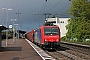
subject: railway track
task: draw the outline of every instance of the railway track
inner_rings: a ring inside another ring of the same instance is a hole
[[[90,46],[86,45],[77,44],[73,43],[63,42],[61,42],[61,46],[66,47],[72,50],[80,52],[84,54],[90,55]]]
[[[72,60],[72,59],[60,53],[56,52],[45,51],[46,53],[50,55],[56,60]]]
[[[90,60],[90,47],[88,46],[75,44],[63,43],[61,43],[61,47],[60,51],[46,51],[46,53],[47,53],[53,57],[57,60]]]
[[[50,59],[48,56],[49,60],[50,60],[51,57],[53,58],[51,60],[53,59],[54,60],[90,60],[90,47],[89,46],[85,46],[76,44],[72,44],[61,42],[61,46],[59,50],[60,51],[57,51],[53,50],[55,51],[51,50],[42,50],[46,52],[46,55],[47,53],[50,57],[51,55]],[[47,57],[43,56],[44,54],[41,55],[46,58]],[[38,50],[41,52],[41,50],[37,49]]]
[[[65,54],[69,53],[68,56],[69,58],[69,54],[71,54],[70,58],[72,58],[74,60],[90,60],[90,46],[78,44],[72,43],[61,42],[61,47],[64,47],[64,50],[66,48],[65,52],[68,52]]]

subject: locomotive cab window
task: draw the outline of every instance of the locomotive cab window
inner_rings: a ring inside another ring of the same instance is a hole
[[[58,35],[59,33],[58,28],[44,28],[44,35]]]

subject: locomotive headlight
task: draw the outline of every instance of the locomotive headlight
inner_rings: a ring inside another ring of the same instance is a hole
[[[47,41],[47,39],[44,40]]]
[[[56,42],[59,42],[59,39],[56,39]]]

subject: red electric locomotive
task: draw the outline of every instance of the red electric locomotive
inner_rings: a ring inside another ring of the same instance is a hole
[[[58,49],[60,46],[60,30],[58,26],[41,26],[40,28],[35,30],[34,33],[34,42],[39,43],[37,44],[41,44],[39,45],[46,49],[54,49],[52,48]]]
[[[40,28],[33,30],[29,32],[25,35],[26,38],[30,40],[30,41],[35,43],[39,45],[43,48],[48,49],[58,49],[60,46],[60,30],[58,26],[41,26]]]

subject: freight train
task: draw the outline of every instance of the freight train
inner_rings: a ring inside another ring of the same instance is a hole
[[[60,30],[58,26],[44,26],[44,25],[40,27],[31,31],[26,34],[25,33],[25,38],[26,38],[32,42],[37,44],[41,47],[45,49],[59,49],[60,47]]]

